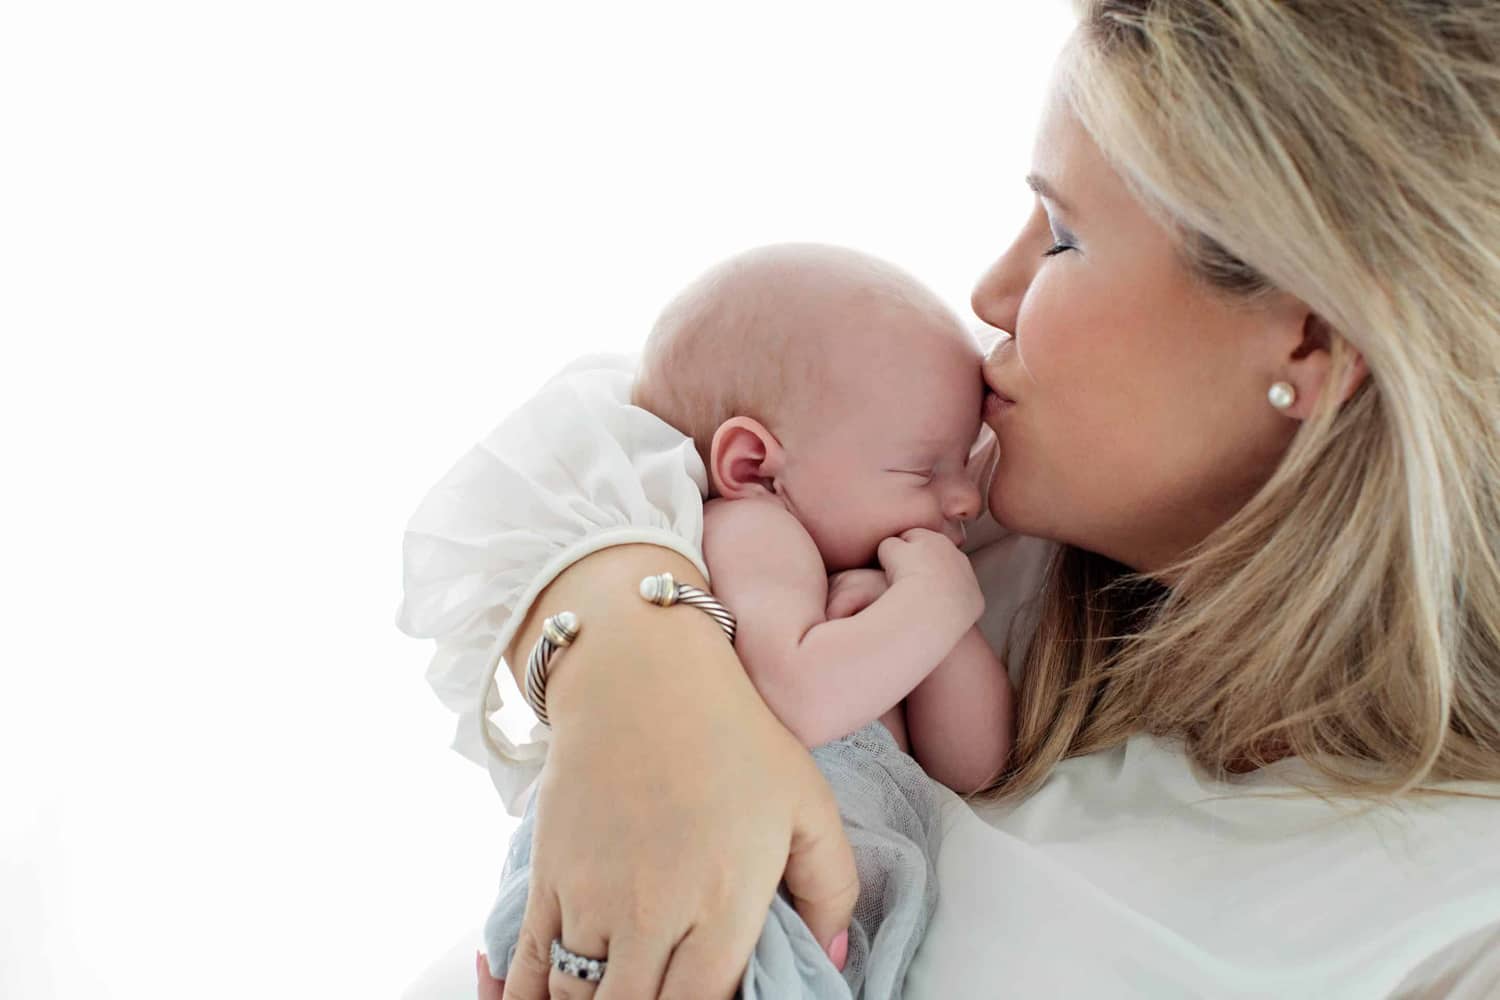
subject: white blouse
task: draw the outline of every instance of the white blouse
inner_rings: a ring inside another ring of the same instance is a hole
[[[1500,783],[1466,787],[1497,798],[1424,797],[1377,809],[1298,793],[1289,779],[1311,772],[1292,759],[1226,785],[1202,776],[1174,743],[1142,735],[1113,750],[1064,762],[1040,790],[1017,805],[971,807],[946,789],[938,911],[909,972],[908,993],[920,1000],[991,996],[1210,997],[1500,997]],[[526,707],[500,657],[539,591],[571,563],[609,545],[644,541],[680,552],[707,574],[700,550],[706,472],[689,438],[629,402],[633,357],[589,356],[569,365],[497,427],[430,491],[409,524],[404,541],[404,597],[397,624],[410,635],[437,640],[427,679],[458,718],[455,749],[486,766],[510,813],[519,816],[545,756],[547,732]],[[988,600],[981,628],[998,649],[1013,626],[1017,654],[1024,647],[1050,545],[1007,533],[988,520],[970,535],[971,556]]]

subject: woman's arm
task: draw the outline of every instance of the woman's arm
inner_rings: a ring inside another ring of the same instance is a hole
[[[609,957],[609,988],[626,996],[731,996],[784,872],[805,919],[823,942],[845,929],[857,891],[853,863],[831,792],[812,760],[760,701],[727,643],[706,617],[690,609],[649,607],[637,597],[640,577],[665,570],[700,585],[702,508],[707,476],[691,439],[629,401],[636,365],[627,357],[596,356],[575,361],[524,401],[427,492],[403,536],[403,599],[396,623],[408,634],[437,642],[427,676],[437,694],[459,715],[454,747],[487,767],[511,814],[519,815],[534,781],[537,806],[529,904],[511,971],[510,996],[531,1000],[549,995],[548,945],[558,935],[573,951]],[[567,606],[583,621],[581,638],[554,661],[547,697],[553,730],[536,726],[520,740],[491,719],[511,685],[494,683],[499,652],[519,672],[546,616]],[[552,995],[574,995],[581,985],[552,972]]]
[[[707,585],[688,559],[655,545],[621,545],[595,552],[557,576],[532,606],[504,656],[519,680],[544,618],[566,608],[577,614],[582,626],[578,639],[554,660],[546,692],[552,742],[539,783],[530,896],[516,955],[506,978],[506,997],[537,998],[548,996],[550,941],[559,936],[572,951],[609,958],[608,976],[619,996],[732,997],[766,918],[769,903],[783,875],[799,912],[825,949],[848,925],[858,890],[854,864],[831,791],[807,752],[767,709],[717,625],[693,608],[655,608],[637,596],[641,578],[664,571],[701,588]]]

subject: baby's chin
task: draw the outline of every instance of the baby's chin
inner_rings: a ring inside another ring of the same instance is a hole
[[[827,574],[831,575],[853,569],[881,569],[878,559],[872,554],[869,558],[863,561],[847,558],[843,559],[824,557],[824,563]]]
[[[866,546],[818,546],[828,575],[854,569],[881,569],[876,553],[881,539],[873,542]]]
[[[818,546],[828,575],[854,569],[871,569],[883,571],[878,556],[879,545],[889,537],[900,536],[907,528],[895,529],[890,536],[861,540],[859,544],[851,544],[846,541],[844,545]],[[914,524],[912,528],[923,527]]]

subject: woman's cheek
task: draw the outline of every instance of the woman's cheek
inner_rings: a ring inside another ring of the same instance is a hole
[[[1016,393],[1028,392],[1011,407],[998,415],[992,424],[997,436],[998,454],[994,473],[988,487],[986,502],[990,515],[1005,528],[1024,534],[1036,534],[1052,527],[1064,504],[1069,491],[1063,485],[1069,477],[1069,463],[1076,460],[1070,440],[1055,421],[1051,398],[1040,383],[1023,381]]]
[[[1011,530],[1024,532],[1028,520],[1025,516],[1024,505],[1024,484],[1026,477],[1024,470],[1017,469],[1016,456],[1013,450],[1008,459],[1003,447],[995,473],[991,479],[986,499],[986,504],[991,517],[999,524]]]
[[[985,500],[987,509],[991,517],[1003,524],[1000,520],[1000,508],[999,504],[1001,477],[998,470],[991,478]]]

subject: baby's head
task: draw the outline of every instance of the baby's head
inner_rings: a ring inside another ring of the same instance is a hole
[[[786,244],[755,249],[719,264],[694,282],[665,308],[646,345],[633,401],[693,437],[708,469],[711,495],[733,499],[773,494],[808,528],[830,572],[870,564],[882,539],[919,526],[962,540],[962,522],[977,515],[981,497],[967,474],[966,459],[980,428],[982,389],[979,346],[953,313],[928,289],[892,265],[852,250],[814,244]]]

